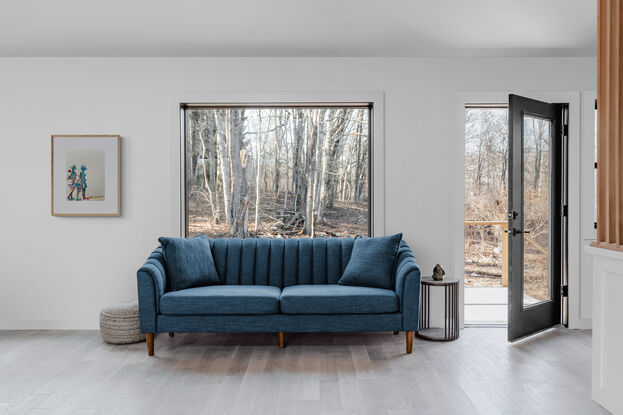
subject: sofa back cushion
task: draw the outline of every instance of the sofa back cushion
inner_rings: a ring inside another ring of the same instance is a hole
[[[389,290],[393,288],[393,277],[396,260],[402,237],[402,232],[391,236],[387,236],[371,238],[367,237],[359,237],[355,239],[350,261],[338,283],[339,284],[349,286],[360,286],[381,288]]]
[[[209,240],[217,272],[224,284],[265,285],[270,285],[282,288],[293,285],[312,284],[336,284],[342,275],[350,259],[354,241],[352,238],[333,238],[271,239],[267,238],[249,239],[222,238]]]

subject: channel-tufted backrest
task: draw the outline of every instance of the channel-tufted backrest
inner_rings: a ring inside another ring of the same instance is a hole
[[[353,238],[333,238],[271,239],[267,238],[255,239],[237,239],[224,238],[209,240],[218,274],[226,285],[270,285],[282,288],[293,285],[310,284],[333,284],[337,283],[350,259],[354,242]]]

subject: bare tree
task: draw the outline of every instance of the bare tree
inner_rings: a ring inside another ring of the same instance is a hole
[[[244,110],[233,111],[228,109],[227,112],[229,139],[229,155],[231,167],[232,180],[231,197],[232,202],[231,207],[231,215],[230,232],[232,236],[239,237],[248,237],[248,218],[249,196],[250,192],[249,183],[251,173],[248,162],[250,157],[245,148],[244,149],[243,136]]]
[[[260,155],[262,151],[262,110],[259,111],[258,124],[259,122],[256,143],[256,163],[257,167],[256,172],[255,195],[256,195],[255,202],[255,214],[254,229],[256,233],[258,230],[259,211],[260,197],[260,184],[261,164],[262,158]]]
[[[221,177],[223,184],[222,188],[223,192],[223,200],[226,223],[231,228],[233,222],[232,219],[232,212],[231,208],[232,202],[232,198],[231,167],[228,148],[230,135],[229,118],[224,115],[228,110],[223,111],[214,111],[214,117],[217,128],[216,140],[218,144],[218,156],[219,166],[222,173]]]

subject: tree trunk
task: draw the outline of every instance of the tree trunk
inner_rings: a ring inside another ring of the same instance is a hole
[[[221,208],[219,197],[219,193],[217,171],[218,158],[217,149],[217,134],[218,134],[216,126],[211,118],[206,116],[206,122],[211,128],[211,138],[208,142],[210,165],[210,175],[211,187],[213,190],[216,208],[216,213],[214,216],[215,222],[220,220]]]
[[[359,119],[359,123],[357,126],[357,138],[358,136],[356,147],[356,165],[354,178],[353,191],[353,199],[356,204],[359,204],[360,200],[361,190],[361,168],[362,170],[361,161],[361,156],[362,148],[361,139],[363,131],[363,113],[362,111]]]
[[[301,208],[301,202],[304,198],[305,194],[305,187],[303,165],[303,146],[305,138],[305,110],[295,110],[295,114],[292,125],[292,133],[294,142],[293,157],[294,160],[293,165],[294,207],[293,211],[298,212]]]
[[[243,147],[244,110],[231,110],[227,110],[228,129],[230,138],[229,143],[229,155],[231,166],[232,182],[232,190],[231,219],[230,234],[234,237],[248,237],[248,229],[249,183],[250,177],[248,169],[249,156],[246,152]]]
[[[257,165],[256,176],[256,186],[255,211],[254,230],[257,234],[258,230],[259,206],[260,198],[260,185],[261,163],[261,155],[262,121],[262,115],[260,110],[259,117],[258,130],[256,144],[256,161]]]
[[[327,197],[328,176],[329,160],[329,149],[330,143],[336,133],[337,127],[335,126],[336,120],[331,124],[331,128],[325,129],[321,145],[319,145],[320,151],[319,158],[320,156],[320,165],[318,181],[318,195],[316,213],[316,221],[320,222],[324,220],[325,209]],[[340,114],[341,110],[334,111],[329,109],[324,112],[330,116],[331,114],[338,115]],[[330,117],[322,117],[327,119]]]
[[[534,174],[534,178],[533,189],[538,191],[540,179],[540,173],[542,158],[542,136],[543,132],[542,123],[538,121],[538,128],[535,129],[535,124],[537,124],[533,118],[532,123],[533,134],[535,138],[535,157]]]
[[[279,196],[280,188],[280,167],[281,150],[283,134],[282,127],[277,127],[277,117],[276,110],[272,110],[272,114],[273,124],[275,127],[274,138],[275,136],[274,159],[274,167],[273,190],[273,194],[275,197],[275,201],[277,201]],[[279,120],[279,124],[283,126],[283,121],[280,115]]]
[[[341,182],[343,179],[342,166],[338,164],[338,160],[343,152],[343,147],[344,143],[343,136],[345,129],[346,123],[345,121],[342,125],[341,131],[335,135],[331,142],[328,157],[328,167],[326,200],[324,201],[325,207],[329,208],[333,207],[334,201],[338,195],[341,188]],[[350,110],[344,110],[344,112],[350,112]]]
[[[281,132],[283,132],[283,137],[285,145],[285,178],[286,180],[284,192],[284,200],[281,215],[283,216],[287,207],[288,199],[290,192],[290,173],[289,164],[288,160],[290,159],[290,146],[285,130]]]
[[[208,154],[206,154],[207,149],[205,143],[203,129],[199,129],[199,140],[201,144],[202,152],[201,164],[203,180],[203,187],[207,190],[208,194],[208,202],[210,206],[212,216],[211,221],[213,223],[215,222],[215,218],[218,213],[214,203],[214,198],[212,189],[210,185],[209,177],[206,162],[209,162]]]
[[[317,182],[317,171],[318,167],[316,157],[318,152],[316,150],[318,138],[318,124],[319,110],[313,110],[313,117],[311,120],[312,125],[308,132],[307,154],[306,158],[307,162],[306,170],[307,182],[307,189],[305,209],[304,233],[313,237],[315,232],[314,225],[314,210],[315,194]]]
[[[221,173],[225,219],[228,226],[231,231],[232,223],[231,207],[232,201],[231,165],[228,151],[230,138],[228,116],[223,120],[223,115],[221,111],[214,111],[214,118],[218,133],[216,135],[218,146],[218,155],[219,165]],[[230,110],[224,110],[228,112]]]

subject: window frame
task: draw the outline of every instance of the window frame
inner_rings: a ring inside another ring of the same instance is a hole
[[[180,236],[184,238],[188,237],[189,213],[188,192],[186,191],[187,175],[186,163],[187,159],[186,146],[187,141],[186,114],[188,110],[215,109],[221,108],[228,109],[301,108],[368,108],[368,159],[367,164],[368,172],[367,189],[368,193],[367,210],[368,228],[366,237],[377,235],[378,226],[375,220],[375,185],[374,181],[375,175],[375,144],[377,132],[375,128],[375,103],[379,100],[366,100],[364,101],[309,101],[283,102],[279,101],[239,102],[182,102],[178,104],[179,121],[180,129],[179,173],[180,177],[179,193],[180,199]],[[384,229],[384,219],[382,225]]]

